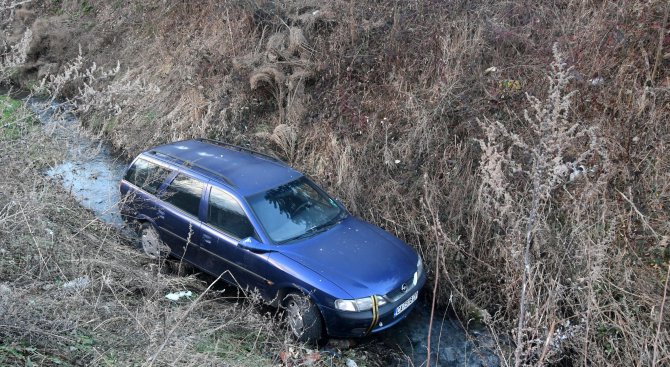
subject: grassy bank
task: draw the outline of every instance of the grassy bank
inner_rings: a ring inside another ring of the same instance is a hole
[[[92,130],[129,156],[160,142],[204,136],[226,140],[276,154],[306,172],[338,196],[354,212],[402,237],[421,251],[431,272],[431,288],[439,304],[453,305],[464,320],[477,319],[516,342],[516,353],[506,357],[515,364],[647,365],[668,363],[670,313],[666,307],[670,194],[668,149],[670,108],[670,44],[667,1],[496,2],[491,1],[357,2],[331,1],[207,1],[203,2],[149,1],[129,7],[105,2],[72,0],[30,7],[5,18],[3,26],[11,45],[20,45],[30,27],[32,40],[13,60],[26,59],[22,70],[11,77],[21,84],[39,86],[43,92],[72,99]]]

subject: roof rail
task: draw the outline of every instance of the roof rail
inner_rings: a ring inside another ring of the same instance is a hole
[[[194,161],[186,160],[167,153],[155,150],[150,150],[149,153],[158,156],[163,156],[171,159],[175,161],[179,164],[182,164],[187,167],[194,167],[198,169],[202,170],[219,178],[223,180],[227,184],[231,186],[236,187],[230,180],[223,175],[219,173],[208,168],[198,164]]]
[[[268,159],[274,162],[278,163],[285,164],[282,160],[273,156],[263,153],[247,148],[228,143],[217,140],[205,138],[200,138],[195,140],[213,145],[215,145],[235,150],[248,153],[262,158]]]

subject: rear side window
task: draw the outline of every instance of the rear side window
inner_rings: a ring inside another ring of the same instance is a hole
[[[163,198],[165,201],[190,214],[197,217],[201,194],[204,186],[202,182],[179,173],[167,188]]]
[[[152,194],[156,193],[161,185],[170,173],[169,170],[156,164],[140,158],[136,160],[134,164],[128,169],[124,178],[127,181],[135,185]]]
[[[212,187],[209,200],[207,222],[211,225],[237,238],[241,239],[254,236],[254,229],[240,205],[231,195],[217,188]]]

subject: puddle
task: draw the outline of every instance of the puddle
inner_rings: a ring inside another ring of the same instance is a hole
[[[91,210],[102,220],[119,228],[124,228],[117,204],[120,199],[118,184],[128,163],[115,158],[103,144],[91,138],[81,129],[75,116],[68,111],[67,105],[29,98],[26,103],[47,129],[51,129],[55,137],[65,142],[66,156],[64,163],[49,169],[46,174],[62,182],[63,186],[85,207]],[[495,341],[483,328],[466,333],[457,320],[443,311],[436,313],[432,328],[431,355],[431,366],[455,366],[478,367],[500,366],[500,361],[495,352]],[[407,365],[416,366],[426,366],[427,340],[430,317],[430,306],[422,299],[405,321],[383,333],[363,339],[360,348],[380,349],[380,354],[387,350],[401,351],[408,358]]]

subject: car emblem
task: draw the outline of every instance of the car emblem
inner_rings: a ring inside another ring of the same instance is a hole
[[[407,284],[405,283],[404,282],[401,286],[401,291],[403,292],[407,291]]]

